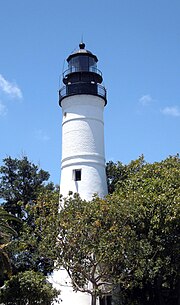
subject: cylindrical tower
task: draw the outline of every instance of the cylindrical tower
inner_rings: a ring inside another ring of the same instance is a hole
[[[97,69],[97,57],[89,51],[85,50],[85,43],[80,43],[79,49],[67,58],[68,68],[63,74],[63,81],[64,85],[59,91],[59,104],[62,108],[62,152],[61,175],[60,192],[65,198],[71,190],[74,193],[78,192],[82,199],[91,200],[94,194],[98,194],[98,196],[103,197],[107,194],[107,186],[105,168],[104,137],[104,121],[103,117],[104,107],[107,103],[106,94],[106,90],[101,84],[103,80],[101,71]]]
[[[59,91],[59,104],[62,108],[62,153],[61,174],[60,193],[66,198],[71,190],[74,193],[79,193],[82,199],[91,200],[94,193],[103,198],[107,193],[107,185],[105,167],[104,138],[104,121],[103,117],[104,107],[107,102],[105,88],[101,85],[103,80],[102,74],[97,68],[97,57],[89,51],[85,50],[85,44],[81,43],[78,50],[72,54],[67,58],[68,68],[63,74],[63,81],[64,85]],[[68,305],[73,302],[74,305],[90,305],[90,296],[85,293],[78,292],[74,292],[72,286],[71,281],[66,271],[62,267],[62,270],[54,271],[51,280],[55,287],[61,290],[62,305]]]

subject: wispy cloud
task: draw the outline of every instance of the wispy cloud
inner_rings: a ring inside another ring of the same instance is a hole
[[[40,130],[36,130],[36,138],[41,141],[46,142],[50,140],[50,138],[43,130],[39,129]]]
[[[0,116],[5,116],[7,113],[7,108],[2,102],[1,100],[0,103]]]
[[[180,108],[177,106],[175,106],[169,107],[168,106],[164,108],[160,111],[165,115],[167,115],[176,117],[180,117]]]
[[[22,99],[23,96],[22,93],[21,89],[14,83],[10,82],[3,77],[1,73],[0,76],[0,92],[2,92],[9,96],[7,97],[14,98]]]
[[[147,95],[143,95],[139,100],[139,103],[143,106],[147,106],[151,104],[151,103],[155,101],[154,100],[149,94],[145,94]]]

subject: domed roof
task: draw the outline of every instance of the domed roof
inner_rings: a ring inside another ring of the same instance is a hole
[[[97,63],[98,60],[96,56],[97,55],[95,55],[91,52],[90,51],[85,49],[85,43],[81,42],[79,45],[79,49],[75,51],[70,55],[69,56],[67,59],[67,61],[68,63],[71,59],[72,58],[76,56],[83,55],[88,55],[89,57],[93,57]]]

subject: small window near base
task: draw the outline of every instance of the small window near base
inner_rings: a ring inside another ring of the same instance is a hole
[[[81,181],[81,169],[77,169],[73,170],[73,180],[76,181]]]

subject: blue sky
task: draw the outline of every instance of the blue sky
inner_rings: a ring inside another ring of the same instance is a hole
[[[61,110],[58,104],[58,91],[65,60],[72,51],[77,48],[82,36],[87,48],[97,55],[99,62],[98,68],[103,72],[104,83],[108,91],[108,103],[105,109],[105,141],[106,159],[127,163],[143,154],[148,162],[159,161],[179,152],[180,142],[180,14],[180,0],[90,0],[71,0],[67,1],[55,0],[1,0],[0,17],[0,135],[1,139],[0,164],[5,156],[20,157],[27,154],[29,159],[51,173],[51,180],[55,183],[59,183],[60,175],[61,145]]]

